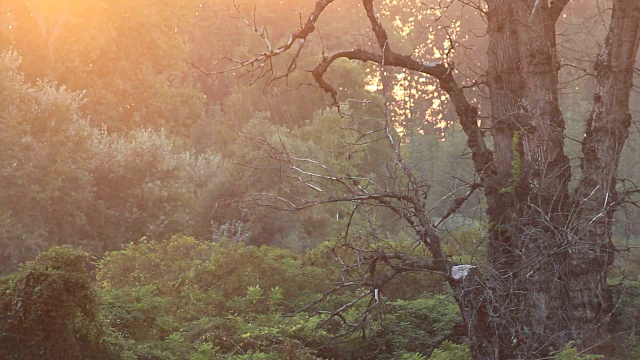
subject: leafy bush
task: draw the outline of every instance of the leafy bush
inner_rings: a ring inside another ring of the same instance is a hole
[[[52,359],[56,358],[73,359],[118,359],[121,355],[118,350],[119,340],[102,321],[99,311],[99,300],[93,285],[90,273],[87,269],[91,263],[90,255],[67,247],[57,247],[39,255],[36,260],[23,266],[18,273],[0,279],[0,359]]]

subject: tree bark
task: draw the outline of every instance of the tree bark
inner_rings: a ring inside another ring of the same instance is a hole
[[[488,261],[489,267],[475,282],[486,290],[480,295],[481,301],[478,305],[463,299],[462,308],[475,323],[475,329],[469,329],[473,353],[477,359],[501,359],[546,356],[550,350],[562,348],[571,338],[559,335],[570,325],[563,315],[566,293],[561,271],[565,262],[563,247],[567,238],[564,228],[570,204],[568,185],[571,175],[569,161],[563,150],[565,124],[558,103],[558,63],[556,51],[555,13],[547,2],[495,0],[488,2],[488,32],[490,40],[488,54],[488,83],[490,94],[495,169],[500,189],[497,194],[484,194],[495,198],[487,203],[490,222]],[[468,311],[476,307],[475,314]]]
[[[629,133],[632,118],[629,109],[629,97],[633,84],[633,76],[640,39],[640,0],[615,0],[613,6],[612,18],[605,44],[595,64],[597,75],[597,87],[594,95],[592,111],[587,120],[583,143],[581,168],[583,175],[575,197],[573,225],[575,236],[571,244],[567,277],[569,281],[569,294],[568,315],[571,322],[571,335],[585,346],[596,346],[605,339],[611,306],[608,302],[610,298],[607,283],[607,267],[613,263],[615,249],[611,239],[614,212],[621,206],[621,200],[616,188],[619,159]]]
[[[573,197],[567,188],[571,175],[568,158],[563,153],[564,121],[558,105],[558,72],[554,23],[559,14],[553,3],[542,2],[534,12],[534,1],[488,1],[489,35],[490,39],[488,81],[490,90],[496,170],[502,189],[493,201],[488,201],[491,223],[488,268],[483,274],[467,278],[465,284],[454,284],[468,328],[474,359],[540,358],[574,340],[580,348],[606,352],[608,318],[612,309],[608,303],[607,269],[614,259],[611,231],[614,213],[621,203],[616,188],[618,162],[631,122],[629,100],[640,33],[638,0],[614,0],[612,19],[605,45],[596,63],[597,85],[592,112],[588,119],[584,137],[581,184]]]
[[[592,112],[587,122],[583,151],[581,184],[575,194],[569,194],[568,184],[571,177],[569,161],[563,150],[564,121],[558,103],[558,63],[556,51],[555,22],[559,15],[556,2],[488,0],[488,33],[490,38],[488,78],[493,123],[494,157],[496,176],[501,188],[498,194],[488,194],[488,214],[491,221],[487,270],[452,284],[468,327],[471,347],[475,359],[508,359],[543,358],[573,340],[583,350],[606,352],[607,324],[611,310],[607,282],[607,269],[613,261],[611,230],[614,212],[621,204],[616,188],[618,161],[631,124],[628,104],[640,34],[639,27],[640,0],[614,0],[612,19],[606,42],[596,63],[597,85]]]

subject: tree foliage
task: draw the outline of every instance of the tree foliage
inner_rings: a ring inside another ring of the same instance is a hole
[[[572,315],[575,323],[596,317],[609,327],[608,345],[597,350],[612,358],[638,359],[638,209],[628,205],[637,201],[637,92],[631,92],[628,109],[620,92],[632,86],[635,74],[621,76],[620,52],[632,41],[615,42],[617,29],[634,26],[633,11],[620,11],[632,0],[611,0],[601,9],[595,0],[549,1],[330,1],[205,0],[27,1],[0,0],[0,275],[0,358],[249,359],[468,359],[480,353],[473,323],[485,315],[494,336],[486,347],[519,352],[531,348],[557,358],[590,358],[580,335],[605,329],[599,325],[556,332],[546,330]],[[476,266],[463,284],[454,285],[449,269],[458,265]],[[528,315],[545,312],[548,320],[533,325]],[[514,95],[494,101],[502,90]],[[554,293],[575,293],[553,301]],[[615,199],[603,214],[600,204]]]

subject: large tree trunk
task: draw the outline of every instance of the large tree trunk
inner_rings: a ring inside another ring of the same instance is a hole
[[[574,339],[579,347],[604,350],[607,337],[607,323],[611,309],[608,304],[607,269],[613,259],[611,233],[613,215],[619,204],[616,183],[618,161],[631,123],[628,105],[639,38],[639,0],[616,0],[607,40],[596,65],[598,86],[583,145],[582,182],[574,197],[569,192],[568,185],[571,175],[569,161],[563,150],[564,121],[558,105],[558,63],[556,51],[555,23],[559,14],[553,2],[529,0],[525,1],[488,0],[488,32],[490,39],[488,76],[493,124],[495,179],[502,189],[496,194],[488,194],[488,214],[491,221],[488,268],[465,279],[463,283],[453,283],[468,328],[474,359],[506,359],[543,358]]]
[[[488,31],[490,39],[489,50],[488,84],[490,90],[494,160],[501,189],[488,210],[491,222],[488,261],[489,266],[481,282],[486,289],[479,312],[472,314],[485,323],[470,330],[476,358],[506,359],[511,358],[534,358],[547,355],[551,349],[560,348],[571,339],[564,331],[569,325],[564,313],[564,301],[567,297],[562,272],[566,259],[562,249],[567,238],[563,230],[570,204],[568,186],[571,175],[569,161],[563,150],[565,125],[558,103],[558,64],[556,50],[555,15],[545,1],[538,2],[538,8],[533,9],[536,1],[518,1],[501,0],[488,2]]]
[[[613,261],[613,245],[611,239],[611,231],[614,213],[622,203],[616,188],[619,159],[631,126],[631,115],[629,111],[629,95],[633,85],[633,75],[640,38],[640,0],[615,0],[613,8],[612,18],[605,44],[596,62],[597,84],[592,111],[587,121],[582,148],[583,157],[581,165],[583,176],[575,197],[573,228],[574,239],[571,243],[567,276],[570,294],[568,308],[568,315],[571,322],[571,335],[585,346],[593,346],[603,341],[611,308],[608,303],[607,268]]]

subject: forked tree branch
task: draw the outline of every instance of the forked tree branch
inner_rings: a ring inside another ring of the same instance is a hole
[[[470,104],[462,88],[453,77],[453,67],[446,65],[442,62],[424,62],[416,60],[407,55],[398,54],[392,50],[386,31],[378,20],[373,7],[373,0],[363,0],[363,4],[382,54],[378,54],[362,49],[357,49],[338,51],[329,56],[324,58],[312,72],[314,79],[323,90],[331,95],[334,105],[338,105],[337,90],[323,78],[332,63],[341,58],[377,63],[382,66],[392,66],[422,73],[437,78],[441,87],[448,95],[460,120],[461,125],[467,137],[467,144],[471,150],[474,167],[486,189],[490,191],[495,187],[495,180],[496,171],[492,152],[487,146],[483,134],[478,125],[478,109]]]
[[[339,59],[346,59],[374,63],[384,66],[392,66],[422,73],[436,78],[454,106],[462,127],[467,137],[467,144],[471,151],[475,170],[479,176],[481,185],[487,193],[499,192],[499,184],[495,181],[496,171],[492,152],[488,147],[478,124],[478,112],[476,107],[470,104],[462,88],[453,77],[454,65],[441,62],[425,62],[414,59],[409,55],[403,55],[393,51],[386,31],[378,19],[374,9],[374,0],[362,0],[363,7],[369,21],[379,49],[379,53],[359,48],[339,51],[324,57],[312,71],[313,78],[323,90],[331,95],[334,105],[339,107],[337,90],[325,80],[324,76],[332,64]],[[324,174],[306,172],[295,165],[296,159],[290,156],[285,149],[279,149],[263,142],[260,147],[266,147],[272,158],[290,164],[290,169],[301,174],[297,180],[323,194],[326,199],[297,205],[274,194],[260,194],[261,199],[266,200],[265,196],[271,200],[282,201],[290,209],[297,210],[329,202],[371,202],[388,207],[410,224],[436,259],[442,259],[441,241],[433,225],[428,219],[421,203],[419,186],[400,158],[394,159],[403,169],[414,191],[406,194],[392,191],[369,191],[358,185],[360,180],[347,176],[340,176],[324,168]],[[243,66],[252,66],[265,63],[289,50],[297,40],[305,40],[315,29],[316,22],[326,8],[334,0],[317,0],[315,7],[302,28],[291,36],[285,44],[274,50],[270,49],[256,57],[243,62]],[[330,197],[316,184],[306,180],[306,177],[321,179],[339,183],[346,188],[348,196]],[[388,137],[394,147],[393,139]]]
[[[338,92],[324,77],[330,66],[337,60],[342,58],[366,62],[371,62],[384,66],[398,67],[432,76],[438,80],[442,89],[447,93],[460,120],[461,125],[468,139],[467,144],[471,150],[475,170],[486,190],[491,192],[494,187],[496,172],[492,151],[487,147],[483,134],[478,125],[478,111],[476,107],[471,105],[464,93],[464,89],[459,85],[453,76],[454,69],[452,64],[446,64],[442,62],[425,62],[413,59],[410,55],[404,55],[394,52],[389,42],[387,33],[375,14],[373,0],[363,0],[364,9],[369,20],[381,53],[375,53],[360,48],[338,51],[328,56],[324,56],[320,63],[312,70],[312,74],[317,84],[331,96],[334,106],[339,107]],[[258,68],[261,72],[258,78],[262,78],[265,73],[263,69],[267,65],[271,68],[268,72],[273,76],[271,60],[289,51],[298,40],[302,41],[284,75],[277,76],[268,82],[285,77],[296,68],[295,63],[308,36],[315,31],[317,22],[323,12],[334,0],[317,0],[314,9],[301,29],[291,35],[286,43],[275,49],[269,49],[254,58],[242,61],[234,60],[237,66],[233,69],[251,67],[250,73]]]

